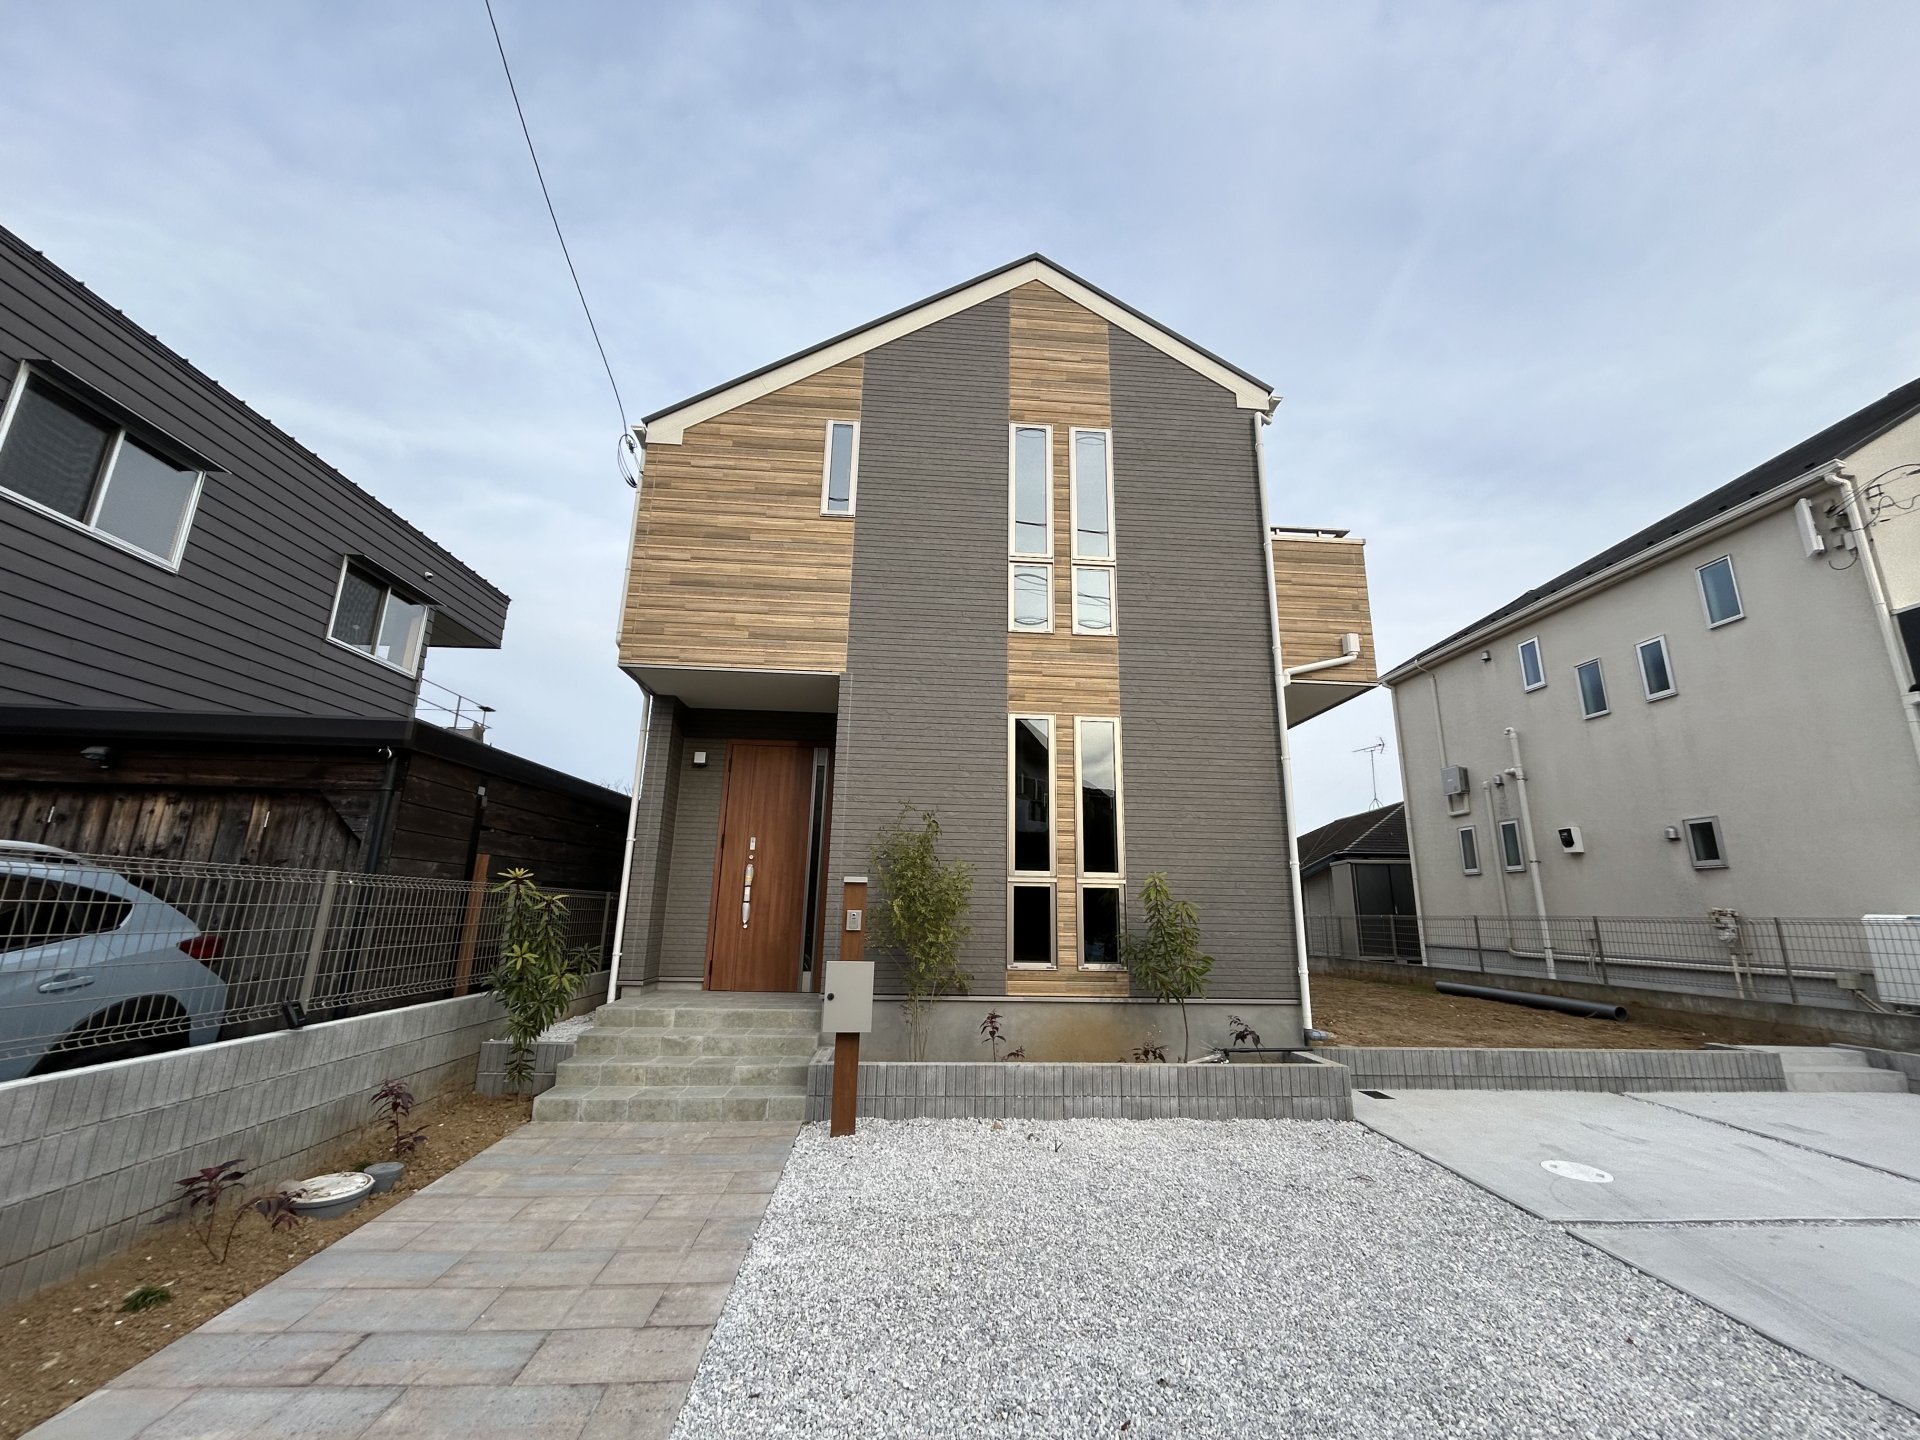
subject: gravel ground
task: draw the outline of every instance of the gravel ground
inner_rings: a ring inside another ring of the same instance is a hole
[[[1358,1125],[1282,1121],[864,1121],[856,1138],[830,1142],[819,1124],[803,1130],[681,1414],[676,1436],[997,1436],[1626,1437],[1920,1437],[1920,1418],[1513,1208]]]

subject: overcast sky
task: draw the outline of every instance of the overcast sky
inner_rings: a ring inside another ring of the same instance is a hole
[[[1379,653],[1393,662],[1920,372],[1920,194],[1912,162],[1920,4],[1899,3],[1277,4],[636,5],[495,0],[524,104],[631,415],[648,411],[1036,249],[1267,379],[1287,396],[1269,436],[1276,520],[1346,527],[1367,538]],[[0,26],[0,219],[514,596],[503,652],[435,651],[427,675],[497,707],[497,743],[591,779],[625,784],[631,769],[638,690],[615,669],[612,637],[630,500],[612,461],[619,424],[525,157],[481,3],[15,3]],[[1366,743],[1394,736],[1385,694],[1372,695],[1296,731],[1303,827],[1368,804]],[[1400,791],[1393,749],[1379,771],[1383,799]]]

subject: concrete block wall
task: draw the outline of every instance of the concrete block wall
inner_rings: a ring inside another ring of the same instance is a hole
[[[480,1046],[476,1082],[476,1093],[487,1096],[504,1096],[515,1092],[508,1084],[505,1067],[511,1051],[510,1042],[504,1039],[489,1039]],[[516,1092],[533,1096],[553,1087],[556,1081],[558,1063],[573,1056],[576,1046],[574,1039],[556,1041],[537,1041],[533,1047],[533,1071],[530,1083]]]
[[[1732,1051],[1384,1048],[1327,1046],[1314,1053],[1348,1068],[1354,1090],[1437,1089],[1624,1091],[1782,1091],[1786,1087],[1778,1056],[1762,1052]]]
[[[1083,1118],[1302,1119],[1352,1119],[1351,1090],[1345,1069],[1308,1058],[1301,1063],[1208,1065],[991,1062],[865,1062],[860,1065],[858,1116],[894,1120],[918,1118],[1006,1118],[1040,1120]],[[820,1050],[809,1068],[807,1116],[811,1122],[828,1118],[831,1093],[831,1050]]]

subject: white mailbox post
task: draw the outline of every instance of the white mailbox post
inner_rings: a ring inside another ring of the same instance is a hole
[[[828,961],[824,968],[824,991],[822,1031],[836,1035],[872,1033],[874,968],[870,961]]]

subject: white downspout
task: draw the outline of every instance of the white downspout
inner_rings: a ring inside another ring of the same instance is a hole
[[[1272,530],[1263,443],[1262,427],[1270,421],[1270,414],[1256,413],[1250,419],[1262,524],[1260,534],[1269,613],[1271,655],[1274,679],[1274,702],[1279,731],[1279,754],[1282,790],[1283,824],[1302,1027],[1304,1033],[1313,1029],[1308,963],[1305,914],[1299,864],[1286,699],[1287,674],[1284,664],[1277,606],[1276,576],[1272,547]]]
[[[607,997],[609,1004],[618,998],[629,897],[632,880],[632,867],[653,706],[652,696],[644,692],[623,855],[623,865],[619,892]]]
[[[1825,477],[1829,483],[1839,488],[1844,498],[1849,525],[1860,537],[1859,551],[1875,615],[1889,658],[1910,738],[1920,760],[1920,695],[1908,691],[1904,649],[1892,617],[1866,512],[1855,488],[1854,477],[1842,468]]]
[[[1509,741],[1513,764],[1506,773],[1514,778],[1516,784],[1527,863],[1536,912],[1540,926],[1547,978],[1557,978],[1554,954],[1540,873],[1539,853],[1535,842],[1528,795],[1527,779],[1522,762],[1517,729],[1508,726],[1504,732]]]

